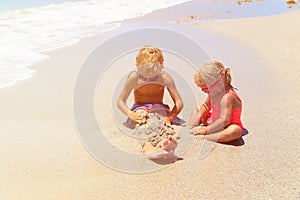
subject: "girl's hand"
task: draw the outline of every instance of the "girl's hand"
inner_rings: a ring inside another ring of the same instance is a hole
[[[206,127],[198,127],[194,129],[193,128],[192,133],[195,135],[207,135],[208,131],[208,128]]]

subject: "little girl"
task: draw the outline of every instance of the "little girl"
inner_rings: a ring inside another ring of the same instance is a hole
[[[210,61],[203,64],[201,68],[194,74],[194,81],[197,86],[200,87],[202,91],[209,95],[203,104],[195,108],[192,113],[188,124],[194,126],[203,125],[193,130],[193,134],[207,135],[204,137],[208,140],[225,143],[235,140],[241,137],[243,132],[243,126],[241,120],[242,104],[241,100],[235,91],[233,86],[231,84],[230,68],[225,68],[223,64],[217,61]]]

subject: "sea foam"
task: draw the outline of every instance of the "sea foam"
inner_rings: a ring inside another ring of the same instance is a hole
[[[84,1],[68,2],[57,4],[51,4],[46,6],[4,11],[0,11],[0,81],[0,88],[7,87],[13,85],[18,81],[26,79],[31,77],[34,70],[28,68],[30,65],[47,57],[43,52],[62,47],[77,42],[84,37],[114,29],[120,26],[119,21],[144,15],[155,10],[186,2],[186,0],[154,0],[150,1],[144,0],[116,0],[112,1],[98,0],[86,0]]]

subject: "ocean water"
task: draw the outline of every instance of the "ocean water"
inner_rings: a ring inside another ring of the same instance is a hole
[[[0,5],[0,89],[13,85],[18,81],[27,79],[31,77],[34,71],[28,67],[35,62],[48,58],[43,52],[62,47],[79,41],[79,39],[98,33],[104,32],[118,27],[121,23],[112,23],[114,22],[144,15],[155,10],[186,2],[188,0],[151,0],[151,4],[146,0],[115,0],[111,1],[103,0],[29,0],[1,0]]]
[[[0,0],[0,88],[8,87],[13,85],[17,82],[32,77],[34,71],[28,67],[35,62],[48,58],[43,52],[62,47],[77,42],[82,38],[99,33],[114,29],[122,25],[117,21],[133,18],[147,14],[159,9],[190,1],[190,0],[115,0],[108,1],[104,0],[4,0]],[[199,7],[192,8],[186,4],[181,7],[183,13],[191,14],[195,13],[200,15],[208,13],[224,12],[215,19],[226,18],[237,18],[245,16],[252,17],[265,14],[270,15],[276,13],[285,12],[285,0],[264,0],[257,2],[247,3],[237,6],[236,0],[199,0]],[[228,10],[232,10],[228,15]]]
[[[66,2],[70,2],[81,1],[79,0],[1,0],[0,7],[0,11],[11,10],[22,9],[27,8],[44,6],[52,4],[62,3]]]

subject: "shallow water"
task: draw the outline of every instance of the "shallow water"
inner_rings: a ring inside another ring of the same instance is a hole
[[[42,0],[44,1],[36,0],[21,0],[23,1],[17,0],[2,0],[0,6],[0,11],[12,10],[28,8],[45,6],[47,5],[61,3],[68,2],[72,2],[79,1],[81,0]]]
[[[5,0],[0,3],[0,62],[0,88],[7,87],[13,85],[20,80],[26,79],[31,77],[34,71],[27,67],[47,57],[43,52],[63,47],[77,42],[82,38],[114,29],[120,26],[120,22],[115,22],[144,15],[158,9],[165,8],[179,3],[186,2],[186,0],[178,0],[172,1],[168,0],[158,1],[152,1],[153,5],[148,5],[146,0],[136,2],[132,0],[119,0],[115,1],[95,0],[74,1],[58,0],[47,0],[42,2],[37,0],[32,1],[26,0],[21,3],[15,0],[11,1]]]

